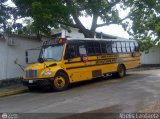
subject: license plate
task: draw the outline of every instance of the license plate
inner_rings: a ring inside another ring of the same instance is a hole
[[[33,80],[29,80],[29,83],[33,83]]]

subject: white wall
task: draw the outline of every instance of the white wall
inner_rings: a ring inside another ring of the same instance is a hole
[[[23,75],[23,71],[14,63],[17,58],[18,63],[24,65],[22,66],[27,66],[27,64],[25,62],[25,50],[28,49],[41,46],[41,41],[31,39],[27,38],[20,37],[18,38],[19,37],[14,37],[13,39],[15,43],[15,45],[13,46],[8,46],[7,42],[3,39],[0,39],[0,80],[5,79],[11,78],[18,77]],[[38,54],[37,55],[38,57]]]
[[[58,29],[54,29],[50,32],[52,32],[52,34],[56,34],[61,33],[62,36],[60,37],[65,38],[67,36],[73,38],[84,38],[83,32],[82,34],[81,32],[80,34],[79,29],[75,28],[70,28],[71,32],[70,33],[66,30],[62,28]]]
[[[84,37],[83,33],[80,33],[79,30],[80,29],[72,28],[71,29],[72,32],[71,33],[67,32],[69,31],[63,30],[62,34],[64,34],[64,32],[66,32],[66,36],[70,36],[72,38],[84,38]]]
[[[160,48],[158,47],[154,47],[150,49],[148,54],[145,54],[145,52],[142,53],[141,60],[141,64],[160,64]]]

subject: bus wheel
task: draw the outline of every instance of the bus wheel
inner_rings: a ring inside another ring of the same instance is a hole
[[[118,68],[117,77],[120,78],[124,77],[126,74],[126,70],[124,65],[119,65]]]
[[[55,76],[54,79],[51,84],[51,89],[54,91],[62,91],[68,88],[69,84],[69,80],[67,75],[66,74],[62,72],[58,72]]]

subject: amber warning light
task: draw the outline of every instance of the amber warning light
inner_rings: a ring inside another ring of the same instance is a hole
[[[62,38],[60,38],[58,42],[59,43],[65,43],[66,41],[66,39]]]

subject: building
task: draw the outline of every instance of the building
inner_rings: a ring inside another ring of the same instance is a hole
[[[66,30],[62,28],[58,28],[60,29],[53,29],[51,33],[52,35],[52,37],[60,37],[64,38],[68,37],[73,38],[84,38],[83,32],[82,34],[79,29],[75,28],[70,28],[71,32],[69,32]],[[113,36],[111,35],[98,32],[96,32],[95,37],[96,38],[111,39],[116,39],[120,37]]]
[[[143,65],[147,65],[160,66],[160,47],[156,46],[153,47],[149,49],[149,52],[145,53],[146,52],[142,52],[141,59],[141,64]]]
[[[24,72],[21,69],[16,63],[20,64],[24,66],[28,66],[27,65],[25,62],[25,50],[41,46],[42,45],[42,41],[39,40],[35,37],[31,37],[15,35],[9,35],[11,36],[7,36],[4,38],[1,37],[0,40],[0,65],[1,63],[0,72],[0,80],[13,78],[22,76]],[[36,53],[34,53],[34,59],[32,57],[32,61],[38,57],[38,54]]]

